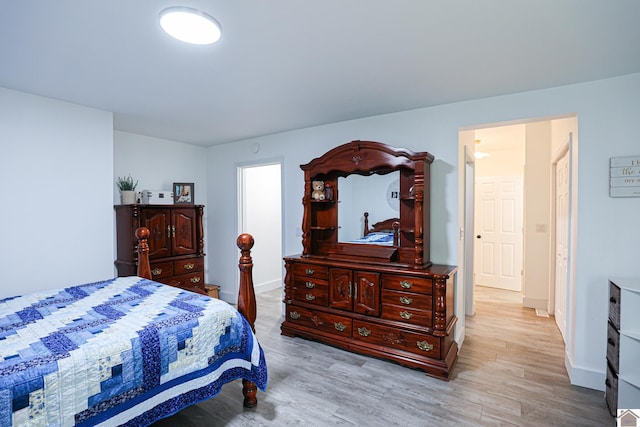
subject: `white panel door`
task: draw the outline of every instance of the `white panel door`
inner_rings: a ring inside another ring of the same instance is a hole
[[[568,151],[556,164],[555,214],[556,229],[555,232],[556,237],[555,244],[556,251],[555,276],[555,307],[554,314],[556,322],[564,341],[566,326],[566,295],[568,275],[568,247],[569,241],[568,237],[569,221],[569,154]]]
[[[474,270],[476,274],[476,285],[494,287],[514,291],[521,291],[522,275],[522,213],[523,185],[521,176],[507,176],[505,177],[481,177],[476,179],[476,189],[475,193],[476,201],[476,218],[475,231],[476,237]]]

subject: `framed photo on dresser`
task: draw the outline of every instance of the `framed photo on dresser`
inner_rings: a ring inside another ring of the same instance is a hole
[[[194,183],[173,183],[173,187],[174,201],[175,204],[187,204],[194,205]]]

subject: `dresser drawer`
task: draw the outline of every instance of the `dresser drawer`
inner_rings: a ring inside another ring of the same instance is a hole
[[[296,263],[294,266],[294,274],[296,280],[305,280],[305,278],[314,278],[328,280],[328,266],[319,266],[310,264]]]
[[[607,374],[605,384],[605,399],[610,412],[613,416],[617,416],[618,389],[618,378],[616,374],[612,371],[610,367],[607,367]]]
[[[383,289],[382,294],[382,304],[396,305],[413,309],[421,309],[431,311],[432,309],[432,296],[420,294]]]
[[[317,288],[322,288],[326,289],[328,286],[328,281],[323,279],[319,279],[311,277],[296,277],[294,283],[294,287],[298,289],[307,289],[309,290]]]
[[[322,306],[328,306],[328,289],[327,285],[317,285],[312,288],[302,287],[298,287],[294,288],[293,295],[294,299],[298,301],[310,303]]]
[[[616,329],[620,330],[620,301],[621,293],[620,288],[611,282],[609,282],[609,318],[612,323]]]
[[[173,264],[174,274],[176,275],[187,274],[195,272],[199,272],[204,270],[204,258],[193,258],[189,259],[174,261]]]
[[[433,316],[431,310],[414,309],[406,307],[382,303],[382,312],[381,317],[384,319],[397,321],[419,326],[430,327],[433,325]]]
[[[196,272],[193,273],[175,276],[169,278],[162,282],[169,285],[186,289],[191,290],[191,288],[196,287],[204,291],[204,272]]]
[[[163,283],[160,279],[172,276],[173,274],[173,263],[169,261],[170,262],[156,263],[152,263],[150,267],[151,270],[152,280],[159,281]]]
[[[607,359],[617,374],[619,371],[619,353],[620,335],[618,330],[609,322],[608,325],[607,348]]]
[[[345,337],[351,337],[352,320],[350,318],[311,310],[301,307],[287,305],[286,320],[290,322],[318,330]]]
[[[382,277],[382,283],[383,289],[406,291],[431,295],[433,286],[432,279],[410,276],[383,274]]]
[[[429,335],[403,331],[402,329],[386,327],[367,323],[354,319],[353,324],[354,331],[353,338],[359,341],[410,352],[419,355],[434,358],[440,358],[440,339]]]

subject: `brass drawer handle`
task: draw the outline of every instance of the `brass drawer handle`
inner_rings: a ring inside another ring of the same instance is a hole
[[[305,286],[309,289],[311,289],[315,287],[315,283],[313,282],[305,282]]]
[[[300,314],[298,312],[294,311],[293,311],[291,312],[290,313],[290,317],[295,320],[299,319],[300,318]]]
[[[189,270],[193,270],[195,268],[195,264],[193,263],[189,263],[184,265],[184,269]]]
[[[406,312],[408,311],[404,311],[399,313],[402,318],[406,320],[408,320],[412,318],[412,313]]]
[[[337,331],[343,332],[346,328],[346,326],[341,322],[337,322],[339,323],[334,323],[334,326]]]
[[[412,298],[406,297],[407,296],[403,296],[399,298],[399,299],[402,304],[409,305],[412,303]]]
[[[151,271],[152,275],[156,276],[161,274],[163,270],[162,268],[155,268]]]
[[[306,294],[305,297],[307,301],[311,301],[315,300],[316,297],[314,295],[310,294]]]
[[[371,334],[371,330],[369,330],[365,327],[361,327],[357,329],[360,336],[366,337],[370,335]]]
[[[416,343],[418,348],[423,351],[430,351],[432,350],[434,346],[430,344],[426,341],[417,341]]]
[[[200,282],[201,280],[202,279],[198,276],[190,278],[191,283],[194,283],[195,284]]]
[[[305,271],[307,275],[313,275],[315,271],[313,269],[307,268]]]
[[[400,286],[405,289],[410,289],[412,287],[413,283],[406,280],[402,280],[400,283]]]

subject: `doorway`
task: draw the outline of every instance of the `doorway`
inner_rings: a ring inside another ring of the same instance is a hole
[[[268,163],[238,166],[238,234],[248,233],[253,236],[255,243],[252,249],[254,290],[257,294],[282,287],[282,183],[281,161]]]
[[[567,356],[570,352],[573,318],[571,297],[575,279],[572,251],[576,243],[575,220],[572,208],[577,202],[577,186],[570,186],[567,190],[568,206],[563,227],[566,235],[566,263],[558,263],[556,256],[556,193],[554,177],[556,165],[571,146],[576,145],[573,151],[577,152],[577,117],[573,114],[521,121],[515,124],[522,127],[525,144],[521,164],[525,165],[523,174],[522,289],[518,296],[523,306],[533,308],[540,314],[555,314],[557,309],[564,314],[558,326],[565,340]],[[471,152],[474,158],[476,178],[472,182],[477,183],[477,177],[487,153],[495,160],[502,155],[482,143],[482,139],[495,130],[504,130],[515,123],[515,122],[462,129],[459,133],[459,190],[461,195],[474,190],[467,175],[469,171],[465,166]],[[463,274],[464,306],[460,307],[468,315],[473,315],[473,307],[468,306],[474,301],[474,285],[480,284],[477,278],[479,272],[474,263],[475,256],[470,257],[463,249],[469,245],[469,240],[477,240],[478,230],[469,229],[468,215],[472,216],[476,224],[478,214],[477,203],[470,211],[467,198],[459,197],[464,215],[459,214],[461,237],[458,251]],[[570,180],[577,172],[577,157],[570,154],[566,160],[566,173]],[[517,162],[501,159],[502,166],[514,166]],[[566,287],[563,281],[556,285],[558,279],[566,278]],[[480,197],[476,186],[475,199]]]

